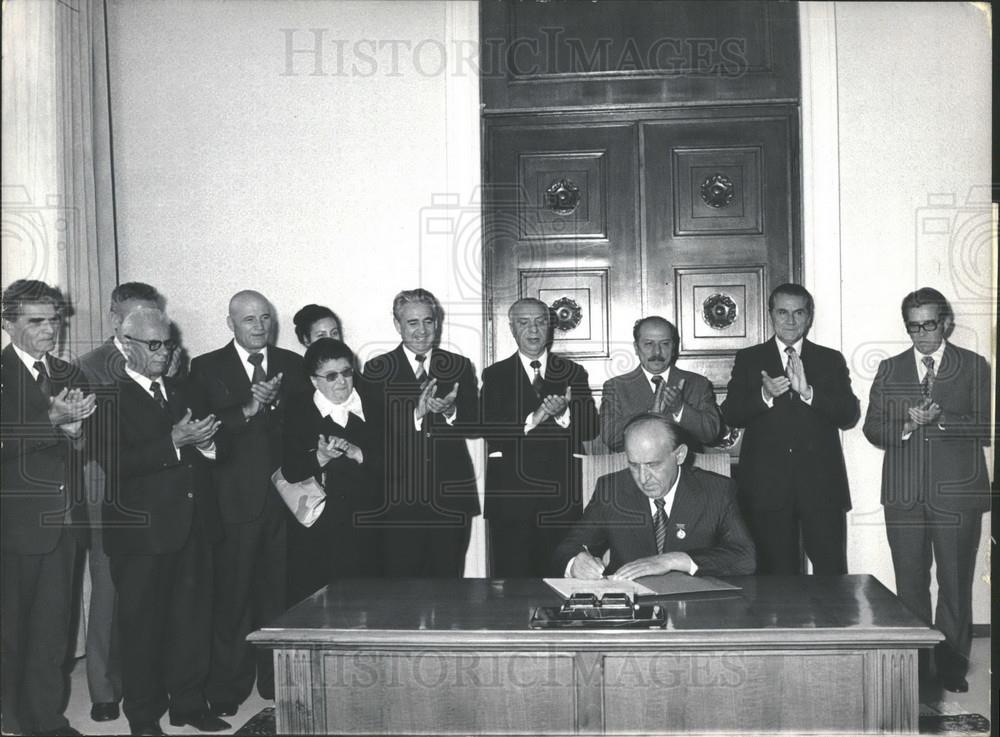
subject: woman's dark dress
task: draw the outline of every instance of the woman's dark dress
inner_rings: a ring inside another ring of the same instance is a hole
[[[379,438],[372,423],[379,416],[366,397],[365,386],[356,380],[355,387],[361,397],[366,422],[351,412],[346,427],[342,427],[328,417],[321,416],[313,401],[313,392],[305,392],[290,399],[286,412],[282,471],[287,481],[294,483],[314,477],[319,481],[325,469],[326,503],[321,516],[307,529],[288,512],[288,605],[294,604],[318,590],[334,579],[380,575],[378,532],[369,526],[359,525],[355,519],[356,513],[379,508],[381,471]],[[362,448],[364,463],[359,464],[343,455],[330,461],[322,470],[316,459],[317,438],[320,434],[341,437]]]

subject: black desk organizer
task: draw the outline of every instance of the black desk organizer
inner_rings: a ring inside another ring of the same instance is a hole
[[[598,600],[597,595],[586,593],[575,593],[559,607],[543,607],[534,609],[530,621],[530,628],[535,629],[638,629],[663,628],[666,623],[666,615],[664,609],[658,604],[634,604],[627,594],[608,593]]]

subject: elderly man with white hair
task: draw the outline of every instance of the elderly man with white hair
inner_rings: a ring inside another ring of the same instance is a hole
[[[118,594],[119,633],[121,637],[124,709],[132,734],[163,734],[158,719],[168,710],[171,725],[190,725],[201,731],[222,731],[231,725],[211,714],[203,692],[208,678],[211,640],[212,543],[218,540],[222,525],[208,470],[222,450],[222,438],[217,435],[220,424],[193,385],[165,377],[176,343],[170,336],[170,321],[160,309],[139,308],[125,316],[120,333],[126,357],[125,377],[117,379],[117,401],[94,416],[98,419],[89,427],[91,441],[117,445],[114,460],[107,465],[109,494],[104,510],[104,540]],[[100,433],[111,430],[112,438],[100,438]]]

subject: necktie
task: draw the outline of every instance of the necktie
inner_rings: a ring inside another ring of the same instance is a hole
[[[921,385],[921,390],[922,396],[926,399],[930,399],[935,377],[934,368],[935,361],[932,356],[923,356],[922,363],[927,368]]]
[[[658,554],[663,553],[666,539],[668,519],[665,510],[665,501],[662,497],[654,500],[656,511],[653,522],[657,551]]]
[[[153,398],[160,407],[165,410],[167,409],[167,401],[162,391],[158,381],[153,381],[150,386],[150,390]]]
[[[266,382],[266,374],[263,369],[262,365],[264,358],[263,353],[255,353],[248,356],[247,360],[253,367],[251,382],[252,383]]]
[[[37,373],[36,382],[38,387],[45,397],[47,398],[51,396],[51,383],[44,361],[35,361],[33,367]]]
[[[659,375],[654,375],[650,380],[653,387],[654,395],[658,392],[663,383],[663,378]]]
[[[537,396],[541,398],[543,381],[540,371],[541,363],[537,360],[531,360],[530,365],[534,372],[533,378],[531,384],[534,391]]]
[[[785,352],[787,355],[787,359],[785,367],[785,375],[788,376],[790,372],[790,365],[794,358],[796,354],[794,347],[790,346],[785,348]]]
[[[417,366],[415,372],[415,376],[418,382],[423,386],[425,382],[427,375],[424,367],[424,363],[426,359],[426,354],[416,354],[415,359],[417,362]]]

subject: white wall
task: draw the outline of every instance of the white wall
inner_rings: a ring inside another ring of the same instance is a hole
[[[228,341],[225,318],[228,299],[237,289],[256,288],[273,300],[282,325],[278,344],[297,348],[290,318],[308,301],[330,305],[344,320],[347,340],[363,357],[398,342],[391,321],[391,299],[398,290],[422,285],[435,291],[450,311],[444,340],[479,362],[482,313],[478,270],[463,295],[453,286],[451,256],[440,241],[428,242],[421,219],[448,192],[467,204],[478,181],[478,80],[466,67],[460,75],[440,71],[441,49],[477,38],[476,3],[420,2],[248,2],[116,0],[109,9],[112,104],[121,280],[151,281],[169,297],[168,306],[194,356]],[[293,48],[311,53],[286,53],[289,37]],[[451,53],[452,71],[461,62]],[[323,58],[314,54],[318,37]]]
[[[804,27],[812,26],[812,36],[804,38],[803,51],[815,67],[804,84],[818,101],[804,107],[805,135],[815,134],[815,171],[840,173],[837,190],[812,191],[814,217],[825,222],[825,229],[806,230],[807,283],[816,293],[819,313],[814,338],[842,348],[864,413],[878,361],[911,345],[900,323],[899,304],[906,292],[924,285],[937,287],[954,303],[958,327],[951,340],[989,357],[994,351],[995,269],[990,206],[991,118],[990,37],[988,16],[970,3],[820,3],[804,14]],[[894,581],[879,498],[882,452],[865,441],[859,426],[843,435],[855,509],[849,517],[849,569],[871,572],[892,588]],[[989,622],[988,551],[989,515],[985,517],[975,587],[975,622]],[[841,248],[816,252],[816,242],[828,241],[834,230]],[[825,37],[833,40],[832,50],[817,42]]]

